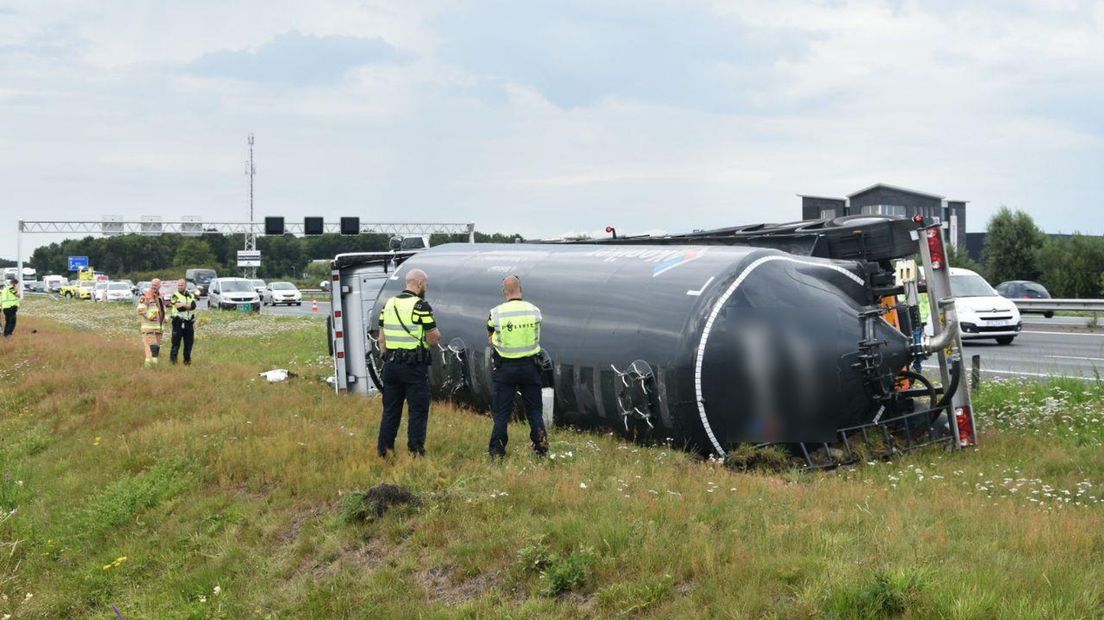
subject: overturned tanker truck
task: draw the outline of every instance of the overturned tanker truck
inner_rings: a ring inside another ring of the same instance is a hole
[[[521,277],[527,299],[541,307],[547,419],[554,424],[611,430],[640,441],[663,441],[722,456],[739,444],[781,443],[791,446],[812,466],[831,466],[875,452],[887,454],[940,442],[954,448],[975,444],[976,438],[950,289],[940,224],[872,215],[779,225],[757,225],[675,235],[564,242],[501,244],[452,243],[421,251],[341,254],[332,261],[333,299],[329,328],[337,390],[365,393],[379,387],[378,312],[387,298],[403,290],[405,271],[418,267],[430,275],[428,297],[444,338],[429,368],[433,395],[486,411],[490,407],[492,350],[485,336],[487,311],[501,301],[501,279],[512,274]],[[917,296],[926,290],[932,298],[933,337],[924,336]],[[941,377],[933,382],[919,373],[919,361],[933,355],[939,359]]]

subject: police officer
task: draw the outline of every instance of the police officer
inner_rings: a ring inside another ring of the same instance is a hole
[[[17,314],[20,304],[20,296],[18,286],[18,280],[11,276],[0,291],[0,305],[5,320],[3,332],[3,337],[10,337],[14,332],[17,320]]]
[[[186,280],[182,278],[177,281],[177,291],[173,293],[170,300],[171,306],[172,332],[171,338],[170,363],[176,365],[181,342],[183,340],[183,364],[188,367],[191,363],[191,355],[194,339],[194,327],[196,303],[196,298],[186,288]]]
[[[489,445],[489,452],[492,458],[504,457],[508,440],[507,427],[513,408],[515,393],[520,391],[530,427],[531,449],[540,456],[547,454],[548,442],[542,414],[540,340],[542,316],[539,308],[524,300],[520,278],[512,275],[503,280],[503,292],[506,302],[491,310],[487,322],[488,339],[494,348],[494,359],[492,406],[494,423]]]
[[[426,273],[419,269],[412,269],[405,276],[405,290],[387,301],[379,317],[380,332],[379,345],[383,357],[382,382],[383,411],[377,446],[378,455],[385,458],[394,452],[394,444],[401,420],[404,400],[409,405],[408,429],[408,448],[415,456],[424,456],[430,401],[428,370],[430,362],[430,346],[437,346],[441,338],[429,304],[424,300],[428,282]]]

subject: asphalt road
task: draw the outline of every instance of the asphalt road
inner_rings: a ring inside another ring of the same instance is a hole
[[[267,314],[281,316],[311,316],[323,318],[329,315],[330,310],[330,306],[329,302],[318,301],[318,312],[312,312],[312,307],[310,299],[306,298],[301,306],[263,306],[261,310],[262,314]]]
[[[1047,377],[1054,376],[1096,378],[1098,373],[1104,377],[1104,332],[1090,332],[1083,329],[1075,331],[1059,323],[1048,325],[1033,321],[1025,321],[1024,330],[1010,345],[1002,346],[991,340],[969,341],[964,342],[964,353],[968,361],[974,355],[980,355],[983,374],[998,376]],[[934,367],[934,361],[928,361],[924,367]]]

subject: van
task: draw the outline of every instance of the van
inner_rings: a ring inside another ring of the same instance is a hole
[[[186,270],[185,277],[186,282],[195,284],[197,294],[201,297],[206,296],[212,280],[218,277],[215,270],[206,268],[194,268]]]

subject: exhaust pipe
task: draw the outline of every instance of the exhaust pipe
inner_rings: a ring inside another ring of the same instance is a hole
[[[942,307],[947,323],[944,330],[939,335],[932,337],[925,336],[922,341],[921,348],[924,354],[931,354],[937,352],[950,344],[958,331],[958,322],[954,307],[954,299],[940,300],[938,305]]]

